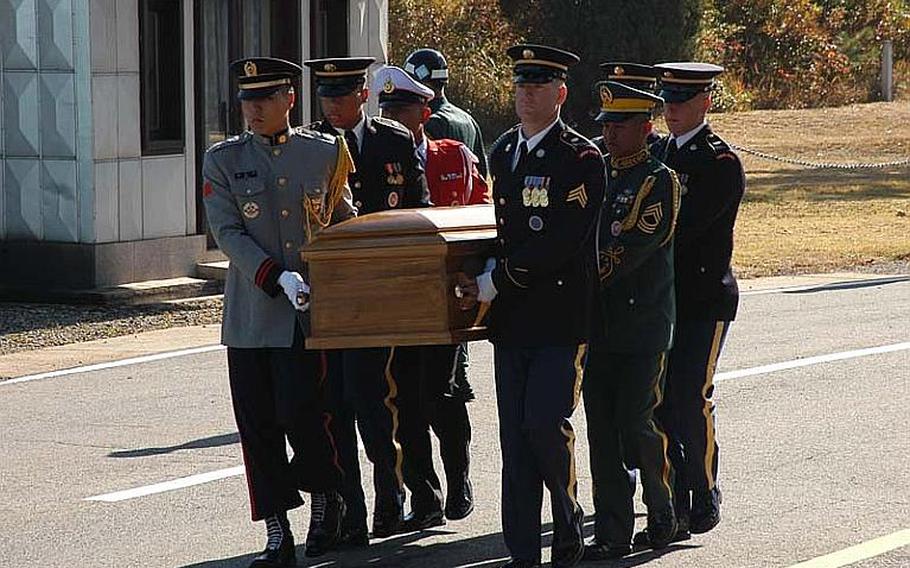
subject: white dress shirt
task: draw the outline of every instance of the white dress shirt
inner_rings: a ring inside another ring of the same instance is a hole
[[[520,155],[521,142],[525,142],[527,149],[527,153],[530,154],[533,150],[553,128],[559,120],[559,115],[557,118],[548,126],[530,138],[525,138],[524,133],[522,128],[519,129],[518,138],[512,161],[512,169],[514,170],[517,166]]]
[[[682,148],[689,141],[693,138],[707,125],[707,121],[703,119],[702,123],[693,129],[677,137],[672,135],[671,136],[670,141],[671,143],[675,142],[677,150]]]

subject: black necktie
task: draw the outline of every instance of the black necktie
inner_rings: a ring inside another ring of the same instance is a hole
[[[344,136],[346,142],[348,146],[349,151],[355,164],[359,161],[359,152],[357,136],[353,130],[346,130]]]
[[[677,142],[675,138],[668,141],[664,159],[664,163],[670,163],[673,159],[676,153],[677,149]]]
[[[520,165],[527,155],[528,151],[527,142],[523,140],[519,143],[518,154],[518,159],[514,163],[513,171],[517,170]]]

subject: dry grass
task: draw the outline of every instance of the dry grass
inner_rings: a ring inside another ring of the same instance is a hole
[[[747,191],[737,224],[734,263],[739,275],[746,277],[794,273],[819,272],[887,263],[899,260],[910,261],[910,167],[861,170],[817,170],[768,161],[741,153],[747,176]],[[791,111],[758,111],[711,116],[713,129],[730,142],[767,153],[816,162],[849,163],[876,163],[910,158],[910,102],[861,104],[838,108]]]

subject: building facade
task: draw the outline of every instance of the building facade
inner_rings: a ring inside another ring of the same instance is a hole
[[[229,61],[247,56],[270,55],[298,62],[311,57],[358,54],[386,61],[387,0],[0,0],[0,287],[13,290],[39,284],[55,288],[84,289],[192,274],[210,247],[201,200],[200,168],[205,148],[244,129],[232,77],[227,73]],[[306,123],[316,114],[310,77],[305,74],[298,89],[302,96],[291,122]]]

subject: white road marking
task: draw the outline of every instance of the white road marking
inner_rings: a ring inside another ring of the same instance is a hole
[[[896,352],[910,349],[910,342],[895,344],[817,356],[716,374],[714,380],[719,381],[753,376],[812,365],[886,353]],[[177,479],[169,481],[88,498],[83,500],[93,501],[116,502],[192,486],[242,474],[244,470],[242,466],[224,469]],[[359,446],[362,451],[363,447],[358,437]],[[212,347],[199,349],[216,350]]]
[[[0,387],[45,379],[56,378],[82,373],[163,360],[185,356],[217,351],[225,349],[224,345],[212,345],[200,347],[161,353],[90,365],[20,377],[0,382]]]
[[[90,501],[98,501],[112,503],[189,487],[227,478],[244,474],[244,466],[237,466],[229,468],[203,473],[145,486],[86,498],[83,500]]]
[[[715,382],[725,380],[741,378],[825,363],[887,353],[902,351],[910,349],[910,341],[894,344],[809,357],[772,364],[732,371],[717,373],[714,378]]]
[[[905,529],[900,531],[859,544],[836,552],[792,565],[788,568],[840,568],[864,560],[878,556],[903,547],[910,545],[910,529]]]

